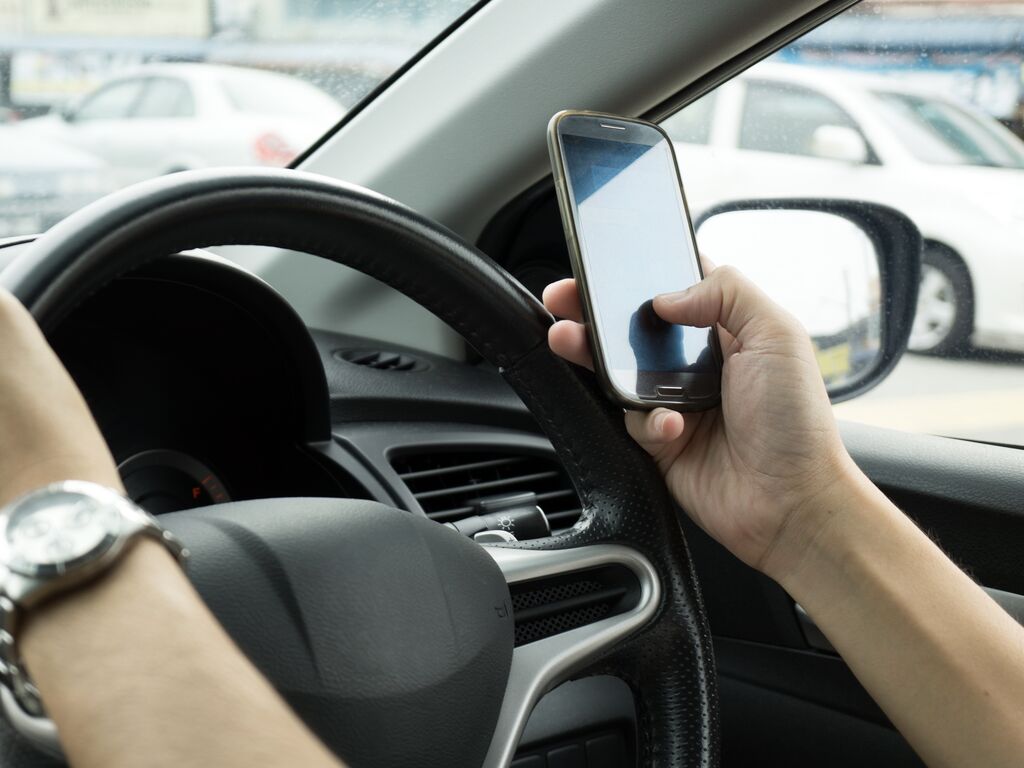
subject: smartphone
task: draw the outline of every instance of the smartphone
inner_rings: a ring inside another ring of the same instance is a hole
[[[662,406],[682,411],[704,410],[720,403],[721,355],[716,329],[679,326],[663,321],[652,309],[652,299],[657,294],[684,289],[704,278],[671,141],[662,129],[644,121],[591,112],[565,111],[557,113],[549,122],[548,139],[556,188],[574,276],[579,290],[597,375],[608,396],[630,410]]]

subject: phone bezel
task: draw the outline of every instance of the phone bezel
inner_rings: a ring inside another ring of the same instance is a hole
[[[691,242],[694,266],[701,280],[704,275],[697,253],[696,240],[674,149],[670,138],[659,126],[642,120],[583,110],[565,110],[554,115],[549,123],[548,138],[556,191],[574,275],[578,283],[585,323],[592,348],[596,372],[606,393],[625,407],[632,409],[648,409],[661,406],[683,411],[702,410],[716,406],[720,402],[721,370],[722,359],[717,329],[712,329],[710,344],[717,374],[664,372],[669,378],[656,386],[671,387],[687,387],[683,396],[667,396],[656,394],[652,397],[645,397],[634,391],[627,391],[618,385],[607,365],[607,359],[594,321],[596,314],[592,305],[586,267],[566,173],[562,140],[563,134],[652,146],[665,140],[675,171],[675,176],[688,236]],[[566,129],[566,122],[569,118],[571,131]],[[650,375],[661,372],[641,372]]]

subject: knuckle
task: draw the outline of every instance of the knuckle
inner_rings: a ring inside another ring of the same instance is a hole
[[[721,282],[726,283],[734,283],[743,278],[741,273],[734,265],[723,265],[716,268],[708,279],[716,279]]]

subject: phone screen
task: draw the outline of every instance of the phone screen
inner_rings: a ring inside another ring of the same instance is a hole
[[[701,280],[695,245],[669,144],[658,131],[636,123],[628,131],[605,125],[609,138],[600,136],[601,119],[565,117],[559,130],[565,176],[590,300],[591,318],[610,383],[628,396],[649,399],[690,399],[717,395],[719,365],[712,348],[712,329],[678,326],[666,322],[653,312],[651,300],[657,294],[686,288]],[[589,122],[579,133],[571,132],[572,120]]]

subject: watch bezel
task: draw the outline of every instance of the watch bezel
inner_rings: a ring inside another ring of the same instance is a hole
[[[73,573],[91,563],[111,550],[120,538],[119,534],[108,531],[100,541],[89,550],[71,559],[55,563],[42,564],[31,562],[14,553],[7,539],[5,530],[1,546],[3,550],[2,560],[10,571],[24,577],[35,578],[48,578]]]
[[[25,495],[4,509],[0,517],[0,563],[12,573],[26,578],[43,580],[83,571],[105,559],[104,555],[118,549],[124,533],[125,523],[125,500],[114,491],[86,482],[67,481],[56,486],[49,486]],[[86,551],[66,560],[52,563],[38,563],[25,558],[10,540],[11,524],[20,510],[55,491],[66,495],[79,496],[97,504],[107,513],[109,520],[102,538]]]

